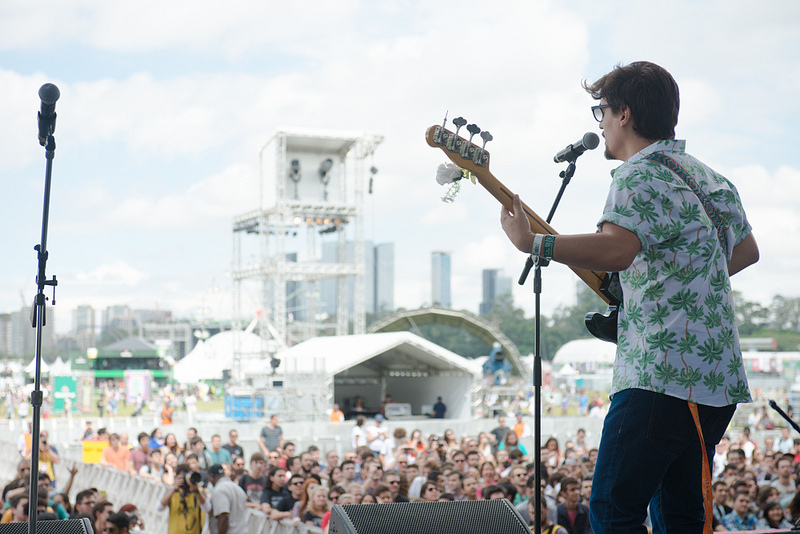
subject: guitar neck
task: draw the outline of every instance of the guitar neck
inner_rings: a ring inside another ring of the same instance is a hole
[[[475,164],[473,160],[462,157],[459,151],[453,151],[442,145],[438,138],[441,134],[440,126],[431,126],[426,133],[426,139],[429,145],[433,147],[441,148],[454,163],[460,167],[467,169],[476,177],[477,181],[509,211],[512,211],[512,202],[515,194],[503,184],[489,171],[488,166],[480,166]],[[588,270],[569,266],[569,268],[608,304],[610,298],[600,289],[609,274],[605,272]],[[530,222],[532,230],[536,233],[542,233],[554,235],[559,235],[547,222],[523,202],[523,209]],[[457,147],[468,142],[464,139],[458,138]],[[453,135],[445,130],[447,134]]]

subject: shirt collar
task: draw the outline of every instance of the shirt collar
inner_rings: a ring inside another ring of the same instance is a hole
[[[619,166],[611,171],[612,176],[628,165],[632,165],[637,163],[643,159],[649,154],[657,152],[676,153],[681,154],[685,153],[685,140],[666,139],[657,141],[649,145],[635,154],[628,160],[624,162]]]

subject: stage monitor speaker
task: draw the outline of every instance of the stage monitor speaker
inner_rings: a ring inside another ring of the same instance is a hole
[[[352,505],[336,505],[332,508],[329,534],[530,534],[530,528],[508,500],[503,499],[494,500],[425,502]]]
[[[88,518],[82,518],[71,520],[41,520],[36,522],[36,534],[94,534],[91,524]],[[12,522],[8,523],[0,524],[0,534],[28,534],[29,522]]]

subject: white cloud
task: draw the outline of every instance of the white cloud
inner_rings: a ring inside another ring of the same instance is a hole
[[[147,274],[141,272],[121,261],[110,263],[106,263],[99,265],[93,270],[89,272],[80,272],[76,274],[75,278],[77,282],[84,284],[98,286],[107,286],[122,285],[130,287],[135,287],[142,281],[148,278]]]

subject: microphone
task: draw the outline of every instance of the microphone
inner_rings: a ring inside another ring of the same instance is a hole
[[[599,144],[599,138],[597,134],[590,132],[584,135],[582,139],[574,144],[569,145],[560,151],[555,155],[554,160],[556,163],[567,162],[574,162],[577,158],[586,151],[595,149]]]
[[[54,132],[56,119],[55,105],[60,96],[60,92],[56,85],[49,83],[45,83],[40,89],[38,93],[41,100],[41,110],[38,114],[38,138],[41,146],[45,146],[47,137]]]

